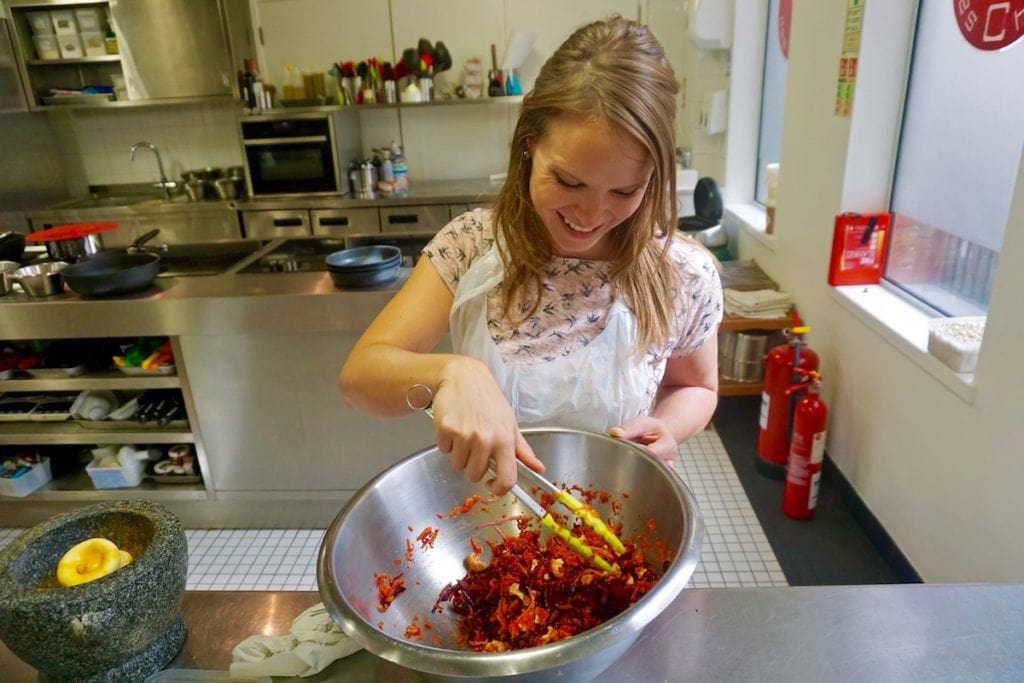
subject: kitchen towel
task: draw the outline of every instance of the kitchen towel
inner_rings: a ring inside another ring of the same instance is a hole
[[[787,293],[771,289],[766,289],[743,291],[726,288],[723,292],[724,309],[727,314],[744,317],[763,318],[776,318],[784,316],[790,311],[792,304],[792,297]]]
[[[233,661],[229,668],[232,677],[286,676],[306,677],[318,673],[336,660],[346,657],[362,648],[341,631],[327,612],[322,602],[307,609],[292,622],[289,634],[281,636],[251,636],[238,644],[232,651]]]

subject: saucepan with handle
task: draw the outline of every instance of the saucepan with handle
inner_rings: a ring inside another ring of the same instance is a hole
[[[69,288],[85,297],[102,297],[113,296],[140,291],[150,286],[159,272],[160,255],[141,250],[141,246],[156,235],[160,230],[154,229],[137,238],[127,250],[109,250],[100,252],[75,264],[66,267],[62,272],[65,282]]]
[[[31,243],[44,243],[50,257],[57,261],[74,262],[94,255],[103,251],[103,243],[101,233],[113,230],[117,227],[118,223],[84,223],[58,226],[30,233],[25,239]]]

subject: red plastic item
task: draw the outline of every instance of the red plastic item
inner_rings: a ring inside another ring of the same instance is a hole
[[[793,390],[806,390],[806,395],[799,401],[794,409],[793,430],[783,497],[783,512],[791,518],[805,520],[813,517],[818,497],[826,433],[827,407],[819,395],[820,380],[815,373],[810,373],[812,377],[810,384],[793,386]]]
[[[74,239],[78,239],[90,235],[113,230],[118,227],[118,223],[85,223],[83,224],[72,224],[61,226],[57,226],[40,231],[29,233],[26,237],[26,241],[36,243]]]
[[[835,286],[869,284],[877,284],[881,278],[885,248],[891,217],[889,213],[864,214],[844,213],[836,216],[828,280],[830,285]]]

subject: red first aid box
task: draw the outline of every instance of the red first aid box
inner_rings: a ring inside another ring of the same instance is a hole
[[[868,284],[877,284],[881,278],[886,241],[890,225],[890,213],[861,214],[853,213],[844,213],[836,216],[828,281],[833,286]]]

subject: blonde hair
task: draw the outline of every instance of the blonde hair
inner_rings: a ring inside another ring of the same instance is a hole
[[[608,122],[635,138],[649,154],[654,166],[651,179],[636,213],[610,233],[613,265],[610,275],[613,292],[629,306],[638,321],[638,356],[654,344],[666,343],[674,313],[671,291],[679,275],[667,256],[677,221],[675,173],[675,99],[679,86],[661,45],[646,26],[616,15],[578,28],[542,66],[532,91],[525,95],[512,142],[507,180],[495,200],[494,223],[505,274],[500,291],[506,317],[517,323],[531,316],[538,307],[542,270],[553,254],[546,229],[532,206],[529,189],[531,163],[527,151],[529,142],[543,137],[555,119],[565,116]],[[527,313],[517,320],[513,311]],[[660,245],[655,239],[667,237]]]

